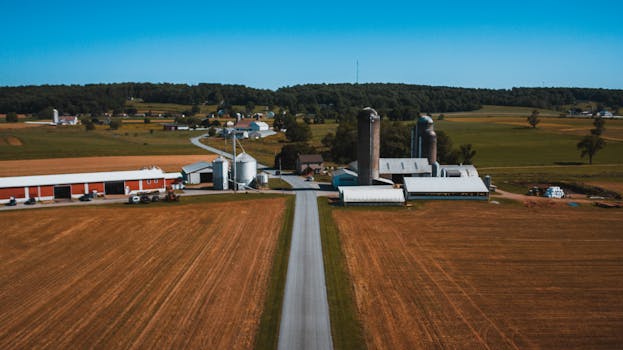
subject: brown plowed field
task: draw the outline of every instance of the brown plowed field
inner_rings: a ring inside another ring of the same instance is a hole
[[[0,161],[0,177],[7,176],[37,175],[71,173],[92,172],[126,170],[137,170],[145,166],[156,165],[166,171],[172,172],[181,171],[181,167],[199,161],[213,161],[217,155],[200,155],[126,156],[98,157],[62,158],[24,160],[12,160]]]
[[[623,341],[623,211],[591,208],[565,208],[535,209],[512,205],[498,206],[486,203],[430,202],[423,209],[390,211],[384,210],[333,210],[333,216],[338,225],[349,271],[355,288],[355,298],[369,348],[403,349],[455,348],[518,349],[535,348],[552,349],[591,348],[611,349],[620,348]]]
[[[71,208],[19,211],[1,213],[2,231],[0,241],[0,349],[29,349],[36,348],[71,349],[97,348],[188,349],[244,349],[252,346],[263,306],[269,271],[281,225],[285,202],[282,198],[220,203],[202,203],[190,205],[113,208]]]

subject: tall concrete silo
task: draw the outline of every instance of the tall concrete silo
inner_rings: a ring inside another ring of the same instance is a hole
[[[429,116],[421,116],[412,130],[411,141],[411,158],[427,158],[432,166],[437,162],[437,137],[433,127],[433,119]]]
[[[213,161],[213,186],[215,190],[228,190],[229,188],[228,178],[229,172],[229,162],[224,158],[220,156]]]
[[[358,129],[357,155],[358,167],[358,179],[359,185],[372,185],[374,179],[379,177],[380,140],[380,117],[374,109],[367,107],[360,111],[357,117]]]

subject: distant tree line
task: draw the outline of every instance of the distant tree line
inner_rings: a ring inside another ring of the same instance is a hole
[[[139,98],[146,102],[193,105],[191,112],[198,112],[198,106],[204,104],[216,105],[220,108],[228,110],[241,105],[249,114],[256,105],[279,106],[292,114],[301,113],[314,116],[314,122],[321,122],[325,119],[342,118],[355,115],[362,107],[371,106],[391,120],[414,120],[419,113],[464,111],[475,110],[486,104],[495,105],[556,109],[564,105],[571,105],[580,101],[593,101],[616,110],[623,105],[623,90],[583,88],[536,88],[482,89],[400,84],[307,84],[281,88],[276,91],[252,88],[241,85],[230,85],[201,83],[196,85],[160,83],[119,83],[115,84],[55,85],[0,87],[0,113],[16,112],[36,114],[53,107],[64,113],[72,114],[83,113],[100,114],[106,112],[121,113],[125,111],[125,101],[130,98]]]

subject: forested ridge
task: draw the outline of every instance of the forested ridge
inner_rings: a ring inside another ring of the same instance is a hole
[[[257,105],[278,106],[294,113],[349,114],[365,106],[371,106],[389,115],[390,119],[411,119],[420,112],[447,112],[475,110],[484,105],[519,106],[556,109],[582,101],[592,101],[614,110],[623,106],[623,90],[588,88],[534,88],[484,89],[384,83],[354,84],[307,84],[281,88],[276,91],[252,88],[241,85],[210,84],[202,83],[197,85],[158,83],[117,83],[109,84],[20,86],[16,87],[0,87],[0,112],[35,113],[52,106],[67,114],[85,113],[122,112],[127,98],[139,98],[146,102],[157,103],[172,103],[190,105],[218,105],[224,108],[234,105],[247,105],[251,103]]]

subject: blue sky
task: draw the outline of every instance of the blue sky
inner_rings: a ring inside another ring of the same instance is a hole
[[[126,81],[199,83],[204,82],[245,84],[253,87],[274,89],[283,86],[307,83],[355,82],[357,61],[359,61],[359,82],[388,82],[490,88],[509,88],[515,86],[566,86],[623,88],[623,2],[617,1],[425,1],[229,1],[100,1],[15,1],[1,0],[0,59],[0,85],[109,83]]]

